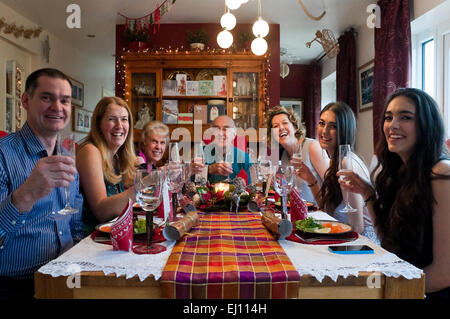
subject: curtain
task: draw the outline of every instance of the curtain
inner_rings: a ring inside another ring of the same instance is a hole
[[[318,122],[320,117],[321,105],[321,81],[322,71],[320,63],[316,61],[312,63],[311,68],[311,84],[309,88],[308,97],[308,105],[305,107],[304,114],[305,119],[304,120],[306,128],[306,136],[312,138],[316,138],[316,130]]]
[[[375,28],[375,51],[374,74],[373,101],[373,113],[374,145],[376,145],[380,137],[379,125],[383,115],[382,113],[386,99],[398,88],[410,86],[411,58],[411,39],[410,16],[410,0],[378,0],[378,6],[380,7],[381,19],[381,28]]]
[[[357,85],[356,78],[357,80],[356,65],[356,43],[353,29],[351,29],[340,36],[338,40],[339,46],[339,53],[336,60],[336,100],[347,103],[357,116]]]

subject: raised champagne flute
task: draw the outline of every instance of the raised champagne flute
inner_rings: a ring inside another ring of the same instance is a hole
[[[344,145],[339,145],[339,171],[351,171],[353,170],[352,161],[352,154],[351,147],[348,143]],[[348,191],[343,191],[344,202],[345,206],[341,209],[339,211],[343,213],[347,213],[356,212],[357,210],[351,206],[348,199],[349,193]],[[340,179],[343,181],[347,182],[344,175],[343,177],[341,174]]]
[[[136,199],[140,206],[146,213],[146,223],[147,245],[134,247],[133,251],[138,254],[153,254],[166,250],[164,246],[153,243],[153,214],[161,203],[162,195],[163,174],[162,170],[154,170],[148,171],[144,169],[137,169],[135,175],[135,181],[134,185],[136,194]]]
[[[233,149],[229,149],[227,146],[226,150],[224,162],[232,168],[233,160]],[[231,183],[232,181],[230,177],[230,175],[228,175],[226,179],[224,181],[227,183]]]
[[[73,133],[60,133],[57,137],[56,145],[57,149],[57,154],[59,155],[70,156],[75,162],[75,142]],[[59,214],[64,215],[74,214],[80,211],[76,208],[72,208],[70,204],[70,192],[69,187],[65,187],[65,207],[58,211]]]

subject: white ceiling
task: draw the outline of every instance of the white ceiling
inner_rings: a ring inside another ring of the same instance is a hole
[[[129,17],[138,18],[151,12],[164,0],[11,0],[0,0],[0,1],[61,39],[75,45],[89,55],[108,57],[115,53],[115,24],[123,23],[124,19],[119,16],[119,12]],[[332,30],[336,37],[350,26],[364,25],[369,15],[366,11],[367,6],[376,0],[302,0],[312,15],[319,16],[324,8],[327,14],[319,21],[311,20],[303,11],[298,0],[262,0],[262,17],[270,23],[280,24],[280,47],[286,49],[292,63],[307,63],[322,54],[322,47],[316,42],[308,49],[305,44],[313,39],[316,31],[326,28]],[[161,19],[161,23],[219,23],[220,18],[224,11],[224,0],[177,0],[169,13],[165,14]],[[252,23],[257,17],[257,0],[250,0],[234,12],[238,23]],[[66,20],[69,14],[66,10],[67,6],[73,3],[78,4],[81,9],[81,29],[69,29],[66,25]],[[87,34],[95,34],[96,38],[88,38]]]

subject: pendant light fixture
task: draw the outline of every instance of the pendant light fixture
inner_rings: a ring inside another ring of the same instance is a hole
[[[269,30],[269,26],[267,22],[261,18],[261,0],[258,0],[258,19],[253,25],[252,29],[253,33],[256,37],[251,44],[251,48],[252,52],[256,55],[261,55],[265,54],[268,48],[267,41],[263,38],[268,35]]]
[[[242,2],[240,1],[242,0],[225,0],[225,2],[227,6],[230,10],[234,10],[239,8]]]
[[[229,10],[223,15],[222,16],[220,20],[221,27],[229,31],[233,29],[234,28],[236,24],[236,20],[235,16],[231,13],[230,14]]]

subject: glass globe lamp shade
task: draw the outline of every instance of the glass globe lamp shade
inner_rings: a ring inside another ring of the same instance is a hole
[[[234,15],[229,12],[228,12],[221,16],[220,22],[221,26],[227,30],[231,30],[235,27],[236,23],[236,19]]]
[[[265,39],[260,37],[258,37],[254,39],[251,44],[251,50],[254,54],[258,56],[262,55],[267,51],[268,47],[268,45]]]
[[[248,0],[240,0],[241,4],[244,4],[248,2]]]
[[[269,26],[267,22],[260,17],[257,21],[253,24],[252,31],[256,38],[257,37],[266,37],[269,32]]]
[[[220,47],[225,49],[230,47],[232,45],[233,41],[233,37],[231,33],[227,30],[224,30],[220,32],[217,37],[217,42]]]
[[[226,0],[225,2],[227,7],[231,10],[234,10],[239,8],[241,4],[241,0]]]

